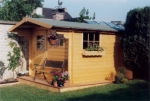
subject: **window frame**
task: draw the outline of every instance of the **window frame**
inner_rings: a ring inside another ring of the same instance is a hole
[[[37,51],[44,51],[45,50],[45,35],[44,34],[38,34],[38,35],[36,35],[36,49]],[[42,40],[42,37],[43,37],[43,40]],[[42,46],[42,48],[40,48]],[[40,44],[38,45],[38,44]],[[38,38],[39,37],[39,38]],[[40,37],[41,37],[41,38]],[[42,45],[43,45],[43,46]]]
[[[82,40],[84,41],[82,42],[82,49],[86,49],[90,43],[97,43],[100,46],[100,33],[99,32],[83,32],[83,36],[82,37],[83,37]],[[86,41],[84,38],[86,38],[84,37],[85,36],[85,34],[89,34],[87,35],[88,38],[87,39]],[[93,40],[91,41],[91,39],[89,38],[91,34],[93,36]],[[84,43],[87,43],[87,46],[85,48]],[[96,39],[96,35],[98,35],[98,40]],[[96,39],[96,40],[95,39]]]

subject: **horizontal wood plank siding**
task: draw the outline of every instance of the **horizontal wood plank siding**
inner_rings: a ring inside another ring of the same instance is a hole
[[[82,56],[83,48],[83,34],[81,33],[77,33],[69,31],[67,32],[56,32],[59,34],[63,34],[65,38],[65,42],[63,46],[51,46],[48,41],[49,40],[44,41],[46,42],[46,50],[42,53],[39,52],[34,58],[35,59],[37,58],[38,63],[42,64],[42,63],[44,60],[46,58],[54,60],[62,60],[67,59],[68,61],[67,67],[65,67],[65,71],[66,70],[69,72],[70,76],[70,83],[74,85],[75,84],[87,84],[89,83],[102,81],[106,79],[108,79],[112,80],[113,78],[114,77],[110,77],[115,74],[115,68],[118,68],[123,66],[123,62],[122,61],[123,57],[121,49],[119,45],[120,43],[119,44],[120,35],[114,34],[113,35],[108,33],[109,34],[101,34],[100,37],[100,45],[103,47],[105,47],[105,55],[104,55],[101,57],[86,57]],[[32,50],[35,48],[36,48],[36,42],[31,40],[33,40],[32,36],[33,38],[34,36],[32,35],[37,33],[33,33],[30,31],[23,31],[25,32],[20,32],[20,35],[24,36],[29,40],[30,44],[30,51],[29,56],[30,60],[30,75],[31,73],[33,76],[34,72],[31,69],[32,67],[33,69],[33,62],[32,64],[33,58],[33,54],[34,54]],[[46,30],[43,30],[43,33],[44,31],[46,39],[51,30],[48,30],[45,34]],[[50,74],[46,74],[47,78],[52,79],[52,75]],[[50,67],[49,69],[48,67],[48,71],[51,71]]]
[[[73,62],[72,71],[73,77],[72,75],[73,83],[74,84],[82,84],[96,82],[104,80],[109,77],[109,79],[113,80],[113,78],[109,76],[111,76],[115,74],[115,68],[117,68],[123,66],[122,59],[122,53],[119,45],[119,41],[120,37],[119,35],[101,34],[100,39],[101,46],[106,48],[105,51],[105,55],[104,55],[101,57],[83,57],[82,54],[82,33],[75,33],[73,39]]]

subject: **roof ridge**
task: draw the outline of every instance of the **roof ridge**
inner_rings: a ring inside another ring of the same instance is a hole
[[[41,8],[50,9],[56,10],[58,9],[54,8],[43,7]]]

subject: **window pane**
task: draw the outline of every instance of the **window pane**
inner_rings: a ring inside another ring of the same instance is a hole
[[[95,41],[99,41],[99,34],[95,34]]]
[[[91,33],[89,35],[89,41],[93,41],[94,37],[94,35],[95,34]]]
[[[94,45],[99,45],[99,42],[95,42]]]
[[[83,42],[83,49],[86,49],[88,46],[88,42]]]
[[[83,33],[83,40],[86,40],[87,42],[88,38],[88,33]]]
[[[95,44],[99,45],[99,35],[101,34],[97,33],[84,33],[83,36],[83,49],[86,49],[88,46],[88,44],[95,45]]]
[[[58,36],[58,40],[56,46],[63,46],[64,40],[64,35],[62,34],[57,34]]]
[[[44,50],[45,48],[44,43],[44,39],[45,41],[44,35],[38,35],[37,38],[37,50]]]

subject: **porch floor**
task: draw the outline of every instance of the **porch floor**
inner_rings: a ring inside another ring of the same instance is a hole
[[[21,76],[17,78],[19,82],[23,84],[27,84],[31,86],[36,86],[38,88],[49,90],[55,92],[63,92],[68,91],[81,89],[91,87],[103,85],[107,84],[112,83],[112,81],[108,81],[108,80],[101,81],[97,83],[87,84],[83,85],[85,84],[79,85],[70,85],[68,81],[68,84],[63,87],[56,87],[52,85],[51,86],[51,81],[45,80],[46,79],[37,78],[34,80],[33,81],[33,77],[29,76]]]

